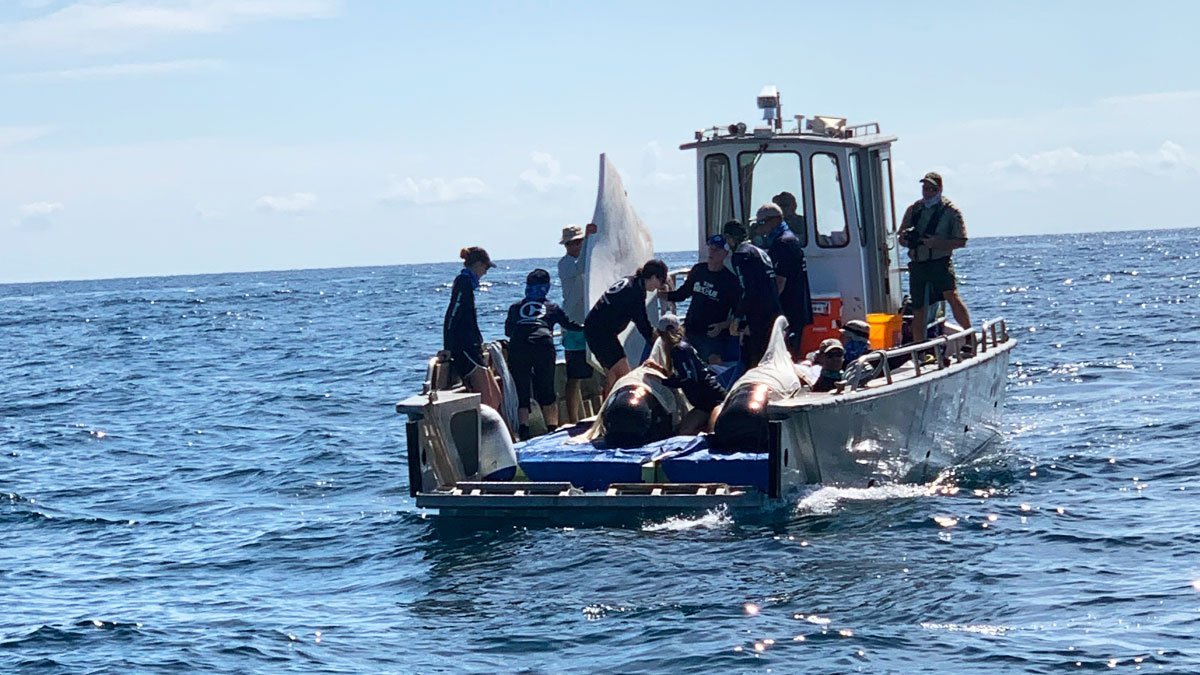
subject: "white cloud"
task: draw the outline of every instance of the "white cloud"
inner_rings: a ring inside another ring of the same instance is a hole
[[[49,228],[52,223],[51,217],[64,209],[63,203],[41,201],[24,204],[19,208],[17,222],[19,226],[31,229],[44,230]]]
[[[297,192],[291,194],[275,196],[269,195],[263,196],[256,200],[255,205],[261,209],[282,213],[297,213],[311,210],[317,202],[316,196],[310,193]]]
[[[53,202],[31,202],[24,205],[19,209],[22,216],[40,216],[49,215],[60,211],[64,208],[61,203]]]
[[[687,181],[692,175],[682,172],[670,172],[663,169],[664,160],[660,142],[651,140],[643,149],[642,166],[642,180],[652,185],[663,186]],[[677,158],[675,163],[690,160],[690,156],[685,158]]]
[[[558,159],[546,152],[533,152],[530,157],[535,167],[525,170],[519,175],[519,179],[522,184],[538,192],[544,193],[553,189],[572,185],[579,182],[579,176],[564,173]]]
[[[13,74],[5,78],[14,81],[63,80],[92,79],[102,77],[134,77],[217,70],[225,67],[225,62],[218,59],[190,59],[184,60],[115,64],[67,69]]]
[[[51,131],[52,127],[48,126],[10,126],[8,127],[0,127],[0,149],[20,143],[37,139],[47,134]]]
[[[480,179],[473,177],[415,179],[410,177],[395,179],[380,197],[380,201],[394,201],[421,205],[434,204],[445,204],[465,201],[482,197],[490,193],[488,186]]]
[[[218,33],[244,24],[273,20],[329,18],[337,13],[339,4],[336,0],[87,0],[71,4],[48,14],[24,20],[0,24],[0,45],[31,48],[66,49],[89,51],[127,50],[158,39],[181,35]]]

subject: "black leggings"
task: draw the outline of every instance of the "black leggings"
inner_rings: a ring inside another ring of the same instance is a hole
[[[514,342],[509,344],[509,363],[513,380],[517,390],[519,407],[530,409],[532,387],[534,399],[542,406],[548,406],[556,403],[555,383],[554,379],[556,351],[553,342],[534,344],[526,342]]]

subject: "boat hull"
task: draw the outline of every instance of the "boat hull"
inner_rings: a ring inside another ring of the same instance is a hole
[[[998,436],[1010,353],[1016,341],[1009,340],[972,359],[886,386],[826,397],[821,401],[787,402],[769,408],[773,421],[772,444],[777,443],[784,462],[782,481],[786,484],[866,485],[871,483],[924,482],[935,478],[942,469],[970,461]]]

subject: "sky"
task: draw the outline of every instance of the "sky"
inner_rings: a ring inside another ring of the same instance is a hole
[[[499,259],[557,256],[562,225],[588,222],[594,208],[599,154],[608,153],[661,251],[686,250],[696,245],[695,157],[679,148],[698,128],[759,120],[753,97],[768,83],[781,90],[785,116],[822,114],[878,123],[893,135],[898,206],[919,197],[916,179],[930,169],[944,173],[947,195],[962,207],[971,237],[1200,225],[1191,197],[1200,184],[1200,44],[1191,33],[1200,22],[1200,3],[1176,2],[887,2],[472,2],[432,3],[343,0],[3,0],[0,11],[0,282],[14,282],[451,261],[463,245],[483,245]]]

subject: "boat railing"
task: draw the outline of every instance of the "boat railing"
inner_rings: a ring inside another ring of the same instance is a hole
[[[914,377],[919,377],[924,371],[944,369],[988,351],[1009,340],[1006,321],[1001,317],[984,323],[978,332],[970,327],[949,335],[940,336],[915,344],[869,352],[848,366],[842,379],[838,384],[838,391],[860,389],[882,372],[887,384],[893,384],[893,363],[899,357],[909,356],[913,364]]]

